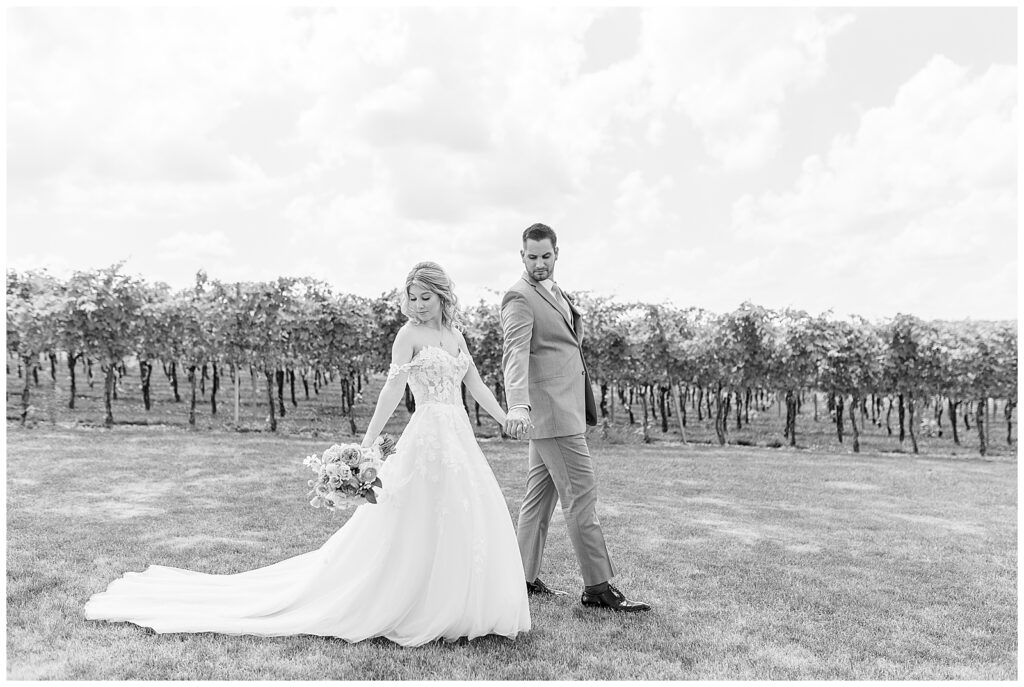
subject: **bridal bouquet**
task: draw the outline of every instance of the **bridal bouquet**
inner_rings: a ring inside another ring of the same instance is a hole
[[[378,474],[383,463],[395,450],[395,441],[387,434],[379,436],[371,447],[364,449],[357,444],[334,444],[320,455],[312,454],[303,461],[317,476],[307,482],[311,490],[306,496],[312,498],[309,504],[316,508],[325,507],[331,510],[347,508],[354,499],[361,498],[371,503],[377,503],[374,488],[383,486]]]

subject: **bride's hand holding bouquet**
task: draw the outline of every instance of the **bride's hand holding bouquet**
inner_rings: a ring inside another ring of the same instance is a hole
[[[387,434],[380,436],[368,446],[364,447],[356,444],[334,444],[320,455],[314,454],[309,456],[302,462],[315,473],[316,477],[307,483],[311,490],[306,497],[311,497],[310,505],[317,508],[324,507],[330,510],[346,509],[357,499],[364,499],[370,503],[377,503],[374,488],[383,486],[378,474],[383,463],[395,450],[395,441]]]

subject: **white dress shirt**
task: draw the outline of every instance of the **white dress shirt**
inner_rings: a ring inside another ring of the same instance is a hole
[[[562,293],[561,297],[555,293],[554,288],[557,285],[549,278],[539,282],[549,292],[564,314],[571,319],[571,312],[568,306],[567,300],[559,286],[559,292]]]

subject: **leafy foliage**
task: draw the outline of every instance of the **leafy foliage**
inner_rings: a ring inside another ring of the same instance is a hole
[[[1016,322],[927,322],[906,313],[877,324],[855,316],[844,319],[789,309],[775,311],[747,302],[725,315],[664,304],[622,303],[584,292],[570,296],[584,314],[585,332],[582,347],[593,381],[601,386],[639,393],[645,409],[654,412],[653,391],[674,393],[695,387],[702,390],[719,422],[734,396],[737,410],[745,393],[747,410],[752,390],[785,395],[793,410],[806,390],[820,390],[835,399],[907,394],[909,398],[946,397],[952,401],[1002,398],[1016,404],[1017,339]],[[373,299],[334,293],[326,283],[308,278],[280,278],[274,281],[221,283],[200,272],[191,288],[178,291],[123,274],[120,265],[76,274],[64,283],[43,272],[7,273],[7,353],[36,366],[41,355],[63,351],[71,363],[84,354],[110,371],[128,357],[179,364],[185,370],[212,363],[252,368],[270,376],[296,369],[340,374],[346,384],[367,374],[386,370],[391,359],[391,343],[405,319],[400,310],[400,292],[393,290]],[[498,305],[481,302],[464,310],[465,336],[483,379],[501,396],[502,335]]]

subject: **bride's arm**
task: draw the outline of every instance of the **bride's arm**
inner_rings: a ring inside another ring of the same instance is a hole
[[[504,428],[506,418],[506,414],[492,392],[483,381],[468,350],[465,340],[461,332],[457,332],[461,348],[470,361],[468,370],[463,380],[467,390],[478,404]]]
[[[413,354],[413,344],[407,328],[403,327],[397,334],[392,347],[392,356],[391,367],[386,381],[379,394],[373,415],[369,423],[361,443],[363,447],[371,446],[382,430],[403,396],[408,378],[408,369],[397,369],[412,360]]]

